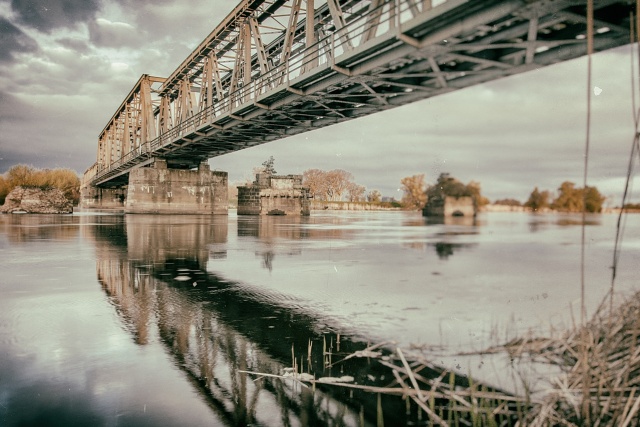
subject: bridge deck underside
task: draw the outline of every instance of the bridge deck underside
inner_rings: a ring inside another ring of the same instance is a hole
[[[132,168],[147,164],[155,157],[165,158],[172,167],[193,167],[203,160],[374,113],[485,82],[520,73],[581,56],[587,54],[586,35],[585,2],[565,1],[528,2],[518,1],[450,1],[440,6],[424,12],[355,47],[335,54],[331,59],[303,72],[287,72],[286,77],[276,84],[271,80],[261,79],[261,90],[239,91],[235,102],[223,101],[220,106],[202,111],[151,141],[148,152],[119,161],[97,175],[93,183],[101,185],[117,185]],[[625,1],[596,1],[594,49],[599,51],[629,43],[629,4]],[[352,30],[351,39],[358,37],[363,31],[361,26]],[[336,36],[331,42],[339,45],[340,39]]]

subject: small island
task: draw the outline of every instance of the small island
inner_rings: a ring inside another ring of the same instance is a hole
[[[31,166],[23,165],[15,165],[0,177],[0,213],[59,214],[73,214],[73,206],[78,203],[80,181],[75,171],[66,168],[48,169],[37,169]]]
[[[72,202],[65,197],[64,192],[56,188],[49,188],[27,187],[17,186],[6,197],[4,205],[0,206],[0,213],[21,213],[44,214],[69,214],[73,213],[73,207]]]

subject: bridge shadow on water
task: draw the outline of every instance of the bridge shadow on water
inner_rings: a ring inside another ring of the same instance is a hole
[[[289,297],[223,278],[207,269],[209,259],[226,258],[228,218],[181,216],[136,216],[97,217],[101,224],[87,229],[97,243],[97,277],[110,301],[138,345],[158,340],[180,370],[221,421],[230,426],[249,425],[428,425],[428,418],[417,404],[401,396],[373,393],[369,390],[355,389],[320,383],[304,384],[289,377],[292,369],[309,374],[317,379],[354,377],[350,384],[371,387],[390,387],[398,382],[387,365],[395,358],[391,348],[383,350],[381,358],[347,357],[370,347],[365,337],[349,334],[345,327],[320,318],[312,309]],[[259,235],[268,232],[269,224],[252,219],[238,221],[238,235]],[[415,364],[411,367],[424,378],[444,378],[445,372],[436,367]],[[466,378],[457,375],[451,385],[465,389],[470,384]]]

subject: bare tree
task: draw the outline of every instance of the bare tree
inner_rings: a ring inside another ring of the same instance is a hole
[[[371,190],[367,195],[367,201],[368,201],[372,203],[377,203],[381,201],[382,197],[381,193],[377,190]]]
[[[303,172],[303,185],[309,189],[312,196],[317,199],[326,200],[327,186],[326,180],[325,178],[326,172],[319,169],[309,169]]]
[[[353,175],[345,170],[340,169],[336,169],[328,172],[327,171],[326,178],[328,190],[327,192],[328,200],[339,201],[341,200],[344,193],[348,190],[349,186],[353,179]]]
[[[350,182],[347,190],[348,192],[348,200],[351,202],[359,202],[364,200],[364,196],[366,189],[365,187],[354,182]]]
[[[332,201],[340,201],[346,193],[350,193],[350,188],[355,185],[353,175],[345,170],[337,169],[329,171],[325,171],[318,169],[308,169],[303,174],[303,185],[309,188],[312,195],[319,200]],[[364,187],[362,187],[362,193],[357,196],[361,198],[364,191]],[[354,192],[357,192],[354,186]]]

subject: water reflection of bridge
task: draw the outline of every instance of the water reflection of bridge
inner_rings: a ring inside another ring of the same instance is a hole
[[[367,343],[351,337],[340,336],[329,326],[321,323],[305,308],[284,296],[269,294],[221,278],[208,272],[206,267],[211,247],[220,248],[227,238],[226,217],[219,223],[212,217],[187,217],[183,218],[169,217],[100,217],[102,224],[92,228],[97,244],[97,274],[100,282],[126,326],[141,346],[156,339],[163,344],[178,366],[220,419],[227,425],[367,425],[375,423],[378,412],[376,395],[348,392],[341,389],[311,390],[291,381],[269,378],[254,381],[241,371],[252,371],[270,374],[282,374],[285,368],[292,366],[292,355],[300,367],[318,377],[352,375],[359,384],[379,384],[382,376],[378,368],[356,358],[332,368],[327,366],[323,343],[335,354],[364,349]],[[384,397],[381,403],[388,424],[405,423],[416,413],[406,415],[405,403],[398,398]]]

